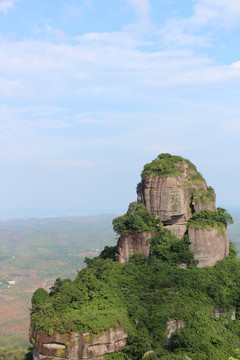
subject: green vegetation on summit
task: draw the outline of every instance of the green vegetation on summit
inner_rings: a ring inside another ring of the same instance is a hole
[[[183,171],[179,165],[188,165],[188,180],[194,182],[192,183],[199,182],[203,182],[204,180],[201,174],[197,170],[194,164],[193,164],[187,159],[185,159],[180,156],[173,155],[166,153],[158,155],[158,157],[151,162],[145,165],[141,175],[143,179],[144,179],[152,175],[159,175],[167,177],[176,177],[182,173]]]

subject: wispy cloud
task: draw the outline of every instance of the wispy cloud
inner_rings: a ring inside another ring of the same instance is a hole
[[[174,17],[168,18],[163,27],[158,31],[165,46],[169,45],[176,46],[196,48],[201,47],[210,47],[212,44],[216,35],[216,30],[224,28],[228,29],[240,27],[240,0],[195,0],[195,3],[192,9],[193,13],[190,17]]]
[[[6,15],[8,14],[10,10],[14,8],[14,4],[18,1],[16,0],[3,0],[1,1],[0,2],[0,12],[2,12]]]
[[[82,2],[81,0],[81,5],[79,5],[79,2],[69,1],[64,3],[64,7],[65,19],[69,20],[70,19],[74,17],[82,19],[81,18],[86,15],[86,11],[89,10],[91,10],[93,7],[92,0],[83,0]]]
[[[207,84],[217,84],[221,82],[238,82],[240,75],[238,66],[217,66],[212,59],[205,55],[197,55],[190,50],[168,49],[152,52],[139,48],[139,41],[135,41],[134,37],[127,43],[119,42],[120,38],[131,37],[131,34],[114,33],[109,35],[105,33],[94,37],[94,41],[89,40],[91,34],[79,38],[76,44],[54,44],[50,42],[27,40],[19,42],[6,42],[2,44],[0,58],[1,67],[0,74],[0,91],[3,96],[16,96],[23,98],[47,100],[77,94],[104,96],[121,95],[124,99],[131,94],[137,95],[143,93],[147,96],[154,96],[157,90],[180,86],[187,86]]]
[[[151,12],[150,0],[127,0],[130,6],[133,8],[137,15],[138,20],[138,24],[137,25],[138,29],[146,30],[152,27],[151,22],[151,18],[150,14]]]
[[[47,130],[56,129],[60,129],[65,128],[70,126],[70,124],[65,118],[65,109],[61,108],[48,107],[42,108],[35,107],[17,108],[12,108],[2,105],[0,108],[0,138],[6,140],[33,137],[38,135]]]
[[[194,16],[190,19],[195,25],[202,26],[206,25],[210,23],[218,27],[229,27],[240,26],[240,4],[239,0],[198,0],[194,7]]]

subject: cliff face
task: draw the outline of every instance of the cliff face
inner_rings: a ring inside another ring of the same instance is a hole
[[[214,190],[210,187],[208,187],[206,182],[192,163],[180,157],[167,154],[162,154],[150,164],[146,164],[142,173],[142,180],[137,189],[137,197],[138,203],[143,203],[150,214],[161,219],[165,229],[169,230],[181,240],[186,233],[191,243],[191,249],[194,253],[195,259],[199,261],[198,267],[212,266],[219,260],[226,258],[229,252],[228,240],[226,230],[220,236],[217,229],[187,229],[187,223],[193,214],[206,210],[216,211],[216,198]],[[149,246],[148,241],[154,234],[136,234],[122,235],[119,239],[117,247],[118,253],[118,261],[122,262],[126,262],[130,255],[136,252],[140,252],[146,257],[149,251]]]
[[[33,360],[51,360],[56,359],[63,360],[67,359],[76,360],[86,359],[97,360],[103,359],[102,356],[111,353],[121,351],[126,345],[127,335],[121,327],[120,327],[110,329],[95,336],[88,333],[78,333],[64,334],[64,335],[56,333],[51,336],[45,334],[31,329],[29,334],[30,340],[34,347],[33,356]]]
[[[198,260],[198,267],[203,268],[207,266],[213,266],[219,260],[221,260],[227,257],[229,253],[229,247],[227,230],[225,229],[219,232],[218,228],[207,229],[197,228],[193,228],[189,227],[188,232],[189,238],[191,243],[190,248],[194,252],[194,256],[195,260]]]
[[[215,201],[215,196],[214,192],[210,199],[202,200],[195,200],[195,194],[200,193],[204,195],[208,193],[208,188],[206,182],[202,179],[196,183],[189,178],[188,170],[189,168],[187,164],[179,164],[180,173],[177,177],[158,175],[151,175],[142,179],[142,183],[137,192],[138,198],[138,202],[144,203],[147,209],[152,215],[159,216],[165,226],[174,225],[185,226],[190,217],[192,212],[197,212],[203,210],[203,209],[216,210]]]
[[[120,237],[117,244],[117,261],[122,263],[126,263],[129,259],[129,256],[134,254],[135,253],[139,253],[143,254],[144,258],[148,258],[150,248],[149,239],[157,233],[147,232],[141,232],[143,233],[139,233],[122,235]]]

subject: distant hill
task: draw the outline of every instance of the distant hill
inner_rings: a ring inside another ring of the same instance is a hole
[[[112,229],[112,220],[115,215],[107,215],[38,219],[18,220],[0,221],[0,335],[0,346],[9,349],[25,348],[29,347],[28,338],[30,300],[33,292],[40,286],[48,290],[57,277],[68,278],[74,278],[78,270],[85,266],[84,260],[86,256],[91,258],[98,255],[106,244],[110,246],[114,244],[116,237]],[[16,283],[11,285],[7,282],[12,281]]]

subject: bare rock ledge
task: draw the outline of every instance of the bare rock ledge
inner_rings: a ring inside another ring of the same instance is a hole
[[[33,360],[53,360],[57,359],[62,360],[80,360],[82,359],[101,360],[103,355],[120,351],[126,346],[127,340],[127,335],[121,326],[109,329],[108,331],[103,331],[96,335],[93,335],[89,333],[80,333],[60,334],[56,333],[51,336],[45,334],[31,329],[29,335],[30,341],[34,347],[33,354]]]

